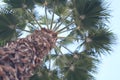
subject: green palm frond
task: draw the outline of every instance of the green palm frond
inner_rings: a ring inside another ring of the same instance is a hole
[[[91,52],[94,52],[99,54],[100,56],[100,53],[105,54],[105,52],[107,52],[111,51],[111,46],[114,42],[115,44],[115,39],[114,35],[109,29],[105,28],[101,28],[103,27],[100,28],[96,30],[94,30],[94,29],[88,32],[88,35],[85,39],[85,44],[84,42],[85,49]]]
[[[54,9],[53,13],[54,11],[56,15],[60,16],[64,15],[68,13],[68,9],[67,11],[68,7],[66,6],[67,4],[67,0],[46,0],[47,5],[45,6],[49,9]]]
[[[22,14],[24,13],[20,11],[22,10],[17,9],[19,10],[14,10],[14,11],[8,8],[4,8],[6,9],[2,9],[0,12],[0,40],[6,40],[4,41],[8,40],[8,41],[12,39],[17,39],[17,36],[18,38],[20,34],[18,33],[21,33],[21,30],[24,30],[26,26],[26,20],[25,22],[26,18],[25,20],[25,14]],[[20,31],[17,31],[18,30]]]
[[[67,1],[68,0],[46,0],[48,7],[52,7],[51,8],[54,6],[59,6],[61,5],[65,6]],[[54,5],[53,6],[53,4],[54,4]]]
[[[36,3],[43,4],[45,3],[45,0],[34,0]]]
[[[55,70],[50,70],[45,67],[41,67],[40,69],[37,69],[37,74],[35,74],[29,79],[32,80],[59,80],[59,78],[57,74],[57,71]]]
[[[54,65],[59,66],[59,68],[63,68],[62,67],[67,65],[68,61],[67,57],[64,55],[60,56],[57,56],[55,61]]]
[[[13,37],[16,32],[16,30],[15,29],[18,21],[12,13],[7,13],[5,14],[1,13],[0,16],[0,39],[4,40],[2,39],[8,39],[12,37],[12,35]]]
[[[55,62],[56,66],[60,66],[63,65],[63,66],[58,68],[60,68],[60,74],[61,74],[65,75],[62,77],[66,80],[86,80],[90,79],[88,80],[93,80],[94,78],[92,74],[90,73],[95,73],[96,71],[97,66],[95,65],[100,61],[96,59],[96,58],[88,56],[89,55],[79,53],[77,52],[76,52],[72,54],[65,54],[58,57],[57,57]]]
[[[6,43],[6,41],[4,40],[0,40],[0,47],[5,45]]]
[[[49,25],[51,23],[51,19],[48,18],[47,21],[46,21],[46,17],[45,16],[41,16],[40,18],[41,24],[46,25],[46,22],[48,23]],[[53,24],[57,22],[53,21],[52,24],[53,22]]]
[[[61,45],[67,45],[72,44],[75,39],[75,37],[70,35],[66,36],[68,37],[62,39],[60,42]]]
[[[66,38],[61,39],[60,44],[65,45],[73,44],[74,42],[78,42],[79,45],[82,41],[83,43],[82,39],[83,41],[85,34],[85,32],[81,30],[75,28],[75,30],[73,27],[73,31],[72,29],[68,36],[64,37]]]
[[[34,6],[34,0],[4,0],[4,2],[11,6],[13,8],[33,8]]]
[[[8,39],[12,37],[13,35],[14,37],[15,30],[11,29],[7,27],[2,28],[4,27],[0,27],[1,31],[0,29],[0,38],[1,40],[6,39]],[[1,24],[0,26],[2,26]]]
[[[73,16],[76,22],[77,26],[80,26],[80,30],[81,28],[86,29],[88,30],[92,28],[96,28],[99,23],[101,24],[105,24],[105,23],[108,19],[110,15],[109,14],[107,8],[106,10],[106,5],[104,4],[103,6],[103,0],[73,0],[73,3],[75,7]]]
[[[23,9],[17,8],[18,9],[14,9],[14,13],[18,20],[19,20],[19,24],[18,22],[17,27],[22,28],[24,29],[26,24],[28,24],[26,23],[28,20],[28,23],[32,21],[33,21],[31,18]]]
[[[67,10],[67,7],[60,5],[62,6],[59,6],[55,7],[55,13],[59,16],[60,16],[68,14],[66,13],[70,11]]]

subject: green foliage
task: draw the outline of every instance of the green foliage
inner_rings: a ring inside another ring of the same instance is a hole
[[[57,80],[75,80],[73,79],[78,80],[94,80],[93,72],[94,73],[98,72],[96,71],[97,67],[96,65],[100,62],[99,61],[97,58],[84,54],[86,53],[81,53],[75,52],[72,54],[56,55],[53,54],[51,55],[54,61],[54,63],[53,63],[55,68],[54,68],[51,70],[44,66],[45,67],[41,67],[35,71],[37,71],[37,74],[33,75],[35,76],[32,76],[30,80],[54,80],[52,79]]]
[[[99,24],[105,24],[105,20],[106,22],[109,17],[110,16],[107,9],[106,5],[103,5],[103,0],[72,0],[74,8],[75,8],[74,11],[74,15],[73,15],[76,22],[76,25],[81,27],[81,28],[89,30],[92,28],[97,28]]]
[[[36,73],[38,74],[34,74],[30,79],[31,80],[59,80],[58,76],[57,75],[57,71],[55,70],[51,70],[47,69],[44,65],[44,67],[41,67],[39,70],[38,68]]]
[[[45,0],[33,0],[37,3],[44,4],[45,2]]]
[[[109,29],[107,25],[107,22],[110,16],[109,12],[108,11],[108,7],[104,4],[103,0],[3,0],[4,2],[8,4],[8,10],[6,7],[5,10],[0,11],[0,46],[3,46],[6,42],[11,40],[15,37],[16,38],[18,38],[19,33],[22,31],[32,32],[36,29],[38,29],[44,27],[52,30],[58,34],[58,40],[52,52],[52,54],[49,54],[46,58],[43,64],[49,64],[47,65],[41,65],[41,66],[30,79],[31,80],[93,80],[95,79],[92,74],[97,72],[96,71],[97,65],[99,61],[96,56],[100,56],[102,54],[106,54],[107,52],[109,53],[112,49],[111,50],[111,45],[115,42],[115,38],[114,35]],[[45,14],[41,16],[42,15],[38,16],[35,15],[39,13],[34,13],[35,5],[42,7],[44,11],[37,10],[41,13],[41,12],[45,12]],[[74,51],[70,51],[73,49],[69,49],[66,47],[70,45],[68,44],[73,44],[79,47]],[[51,62],[52,60],[55,68],[52,68],[52,70],[48,68],[48,65],[52,63]],[[66,55],[64,51],[62,51],[62,47],[63,48],[69,51]],[[30,31],[25,30],[26,25],[30,30]],[[48,12],[52,18],[48,18]],[[64,35],[65,31],[69,35]],[[57,20],[55,16],[59,16]],[[64,34],[60,37],[59,34]],[[16,31],[20,29],[20,32]],[[78,44],[74,44],[75,41]]]
[[[18,39],[16,38],[20,36],[21,32],[21,30],[24,30],[26,25],[26,22],[24,21],[25,17],[26,16],[21,14],[23,14],[19,9],[15,11],[12,10],[8,8],[4,8],[6,9],[2,9],[0,12],[0,38],[1,42],[4,42],[4,44],[9,41],[14,40]],[[18,31],[17,30],[17,29],[22,29]],[[18,11],[20,12],[17,12]]]
[[[96,72],[96,68],[95,64],[99,62],[100,61],[95,58],[90,56],[88,56],[88,55],[76,52],[72,54],[66,54],[59,56],[57,56],[55,61],[55,65],[59,67],[60,71],[60,74],[64,76],[60,76],[63,77],[64,80],[86,80],[90,79],[91,80],[95,78],[92,76],[93,75],[91,74]]]
[[[4,2],[11,6],[13,8],[29,8],[27,7],[32,8],[34,7],[34,3],[33,0],[4,0]]]
[[[104,54],[107,52],[111,51],[111,49],[110,45],[114,44],[115,43],[115,39],[114,35],[109,29],[101,27],[101,28],[94,30],[94,29],[88,32],[88,36],[86,36],[84,45],[86,50],[90,51],[91,52],[95,52],[94,54],[94,56],[97,52],[99,55]]]
[[[5,45],[6,41],[2,40],[0,40],[0,47]]]
[[[1,13],[0,16],[0,38],[1,40],[6,39],[6,40],[12,38],[16,32],[15,29],[16,25],[18,21],[19,20],[16,20],[15,16],[11,13],[4,13],[6,14]]]

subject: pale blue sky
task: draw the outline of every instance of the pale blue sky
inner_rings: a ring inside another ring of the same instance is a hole
[[[112,18],[111,16],[109,27],[110,25],[111,30],[115,33],[117,38],[116,43],[117,44],[113,45],[113,52],[112,50],[111,55],[104,56],[103,55],[101,59],[102,63],[100,65],[99,63],[98,70],[98,74],[95,75],[96,79],[97,80],[120,80],[120,29],[119,31],[120,27],[120,0],[104,0],[110,3],[110,9],[112,10],[111,12]]]
[[[117,38],[116,43],[113,47],[113,52],[111,52],[111,55],[103,56],[101,60],[102,60],[102,62],[99,66],[98,71],[98,73],[96,77],[97,79],[95,80],[120,80],[120,0],[105,0],[109,2],[110,2],[111,5],[110,6],[111,11],[112,9],[111,14],[112,16],[110,20],[110,25],[109,25],[112,31],[116,34]]]

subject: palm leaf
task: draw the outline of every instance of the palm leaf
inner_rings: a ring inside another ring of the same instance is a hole
[[[89,80],[87,79],[93,80],[94,78],[92,74],[90,73],[96,72],[96,67],[97,69],[96,64],[97,63],[99,62],[96,58],[88,56],[89,55],[79,53],[77,52],[73,53],[75,54],[65,54],[60,56],[56,58],[56,61],[60,61],[61,62],[62,60],[62,63],[59,64],[59,62],[56,63],[56,66],[62,66],[60,65],[65,64],[61,67],[58,68],[60,68],[60,72],[61,76],[63,74],[65,76],[62,76],[65,80]],[[66,58],[65,60],[62,58]]]
[[[45,3],[45,0],[34,0],[36,3],[43,4]]]
[[[5,45],[6,43],[6,41],[4,40],[0,40],[0,47]]]
[[[42,68],[37,70],[37,74],[33,75],[30,79],[31,80],[59,80],[57,73],[57,71],[55,70],[51,70],[47,69],[44,65],[44,67],[40,67]]]
[[[100,53],[105,54],[105,52],[107,52],[111,51],[111,46],[109,45],[113,45],[111,44],[115,43],[115,39],[114,35],[111,31],[106,28],[101,28],[103,27],[100,28],[96,30],[94,30],[94,29],[88,32],[88,36],[86,37],[84,45],[86,50],[90,51],[91,52],[99,53],[100,56]]]
[[[73,16],[75,20],[77,25],[84,29],[90,30],[88,29],[92,28],[96,28],[99,23],[101,22],[101,24],[105,24],[106,21],[109,17],[108,10],[106,10],[105,3],[103,6],[103,0],[73,0],[73,3],[75,7],[74,11],[74,15]]]
[[[34,6],[34,0],[4,0],[4,2],[8,4],[9,5],[11,6],[9,7],[16,8],[33,8]]]
[[[17,24],[18,21],[12,13],[7,13],[5,14],[1,13],[0,16],[0,38],[1,40],[6,39],[12,38],[16,32],[15,28]]]

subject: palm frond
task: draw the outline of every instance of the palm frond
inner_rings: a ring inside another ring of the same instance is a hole
[[[1,13],[0,16],[0,38],[1,40],[6,39],[8,39],[12,37],[12,35],[13,37],[16,32],[16,30],[15,29],[18,21],[12,13],[9,13],[5,14]]]
[[[30,79],[31,80],[59,80],[59,78],[57,74],[57,71],[55,70],[50,70],[46,68],[48,67],[45,66],[43,67],[39,67],[41,68],[37,69],[37,73],[33,75]]]
[[[79,53],[77,52],[73,53],[75,54],[65,54],[60,56],[56,58],[56,65],[59,66],[63,65],[63,66],[58,68],[60,68],[60,74],[61,74],[65,75],[62,77],[66,80],[89,80],[87,79],[93,80],[94,78],[92,74],[90,73],[96,72],[96,67],[97,69],[96,64],[100,61],[96,59],[96,58],[88,56],[89,55]]]
[[[0,40],[0,47],[4,46],[7,42],[4,40]]]
[[[111,45],[115,43],[115,39],[114,35],[109,29],[105,28],[101,28],[103,27],[100,28],[96,30],[94,30],[94,29],[88,32],[88,35],[85,39],[85,44],[84,42],[85,49],[91,52],[94,52],[99,54],[100,55],[102,54],[100,53],[105,54],[107,52],[111,51]]]
[[[44,4],[45,2],[45,0],[34,0],[36,3],[40,4]]]
[[[88,30],[92,28],[96,28],[99,26],[97,26],[101,21],[101,24],[106,24],[106,22],[108,19],[110,15],[109,16],[108,7],[106,10],[106,5],[104,4],[103,6],[104,1],[103,3],[103,0],[73,0],[73,5],[74,3],[75,8],[73,12],[74,12],[73,17],[75,18],[76,24],[77,25],[84,29],[87,29]]]
[[[4,0],[4,2],[8,4],[11,8],[33,8],[34,6],[34,0]]]

